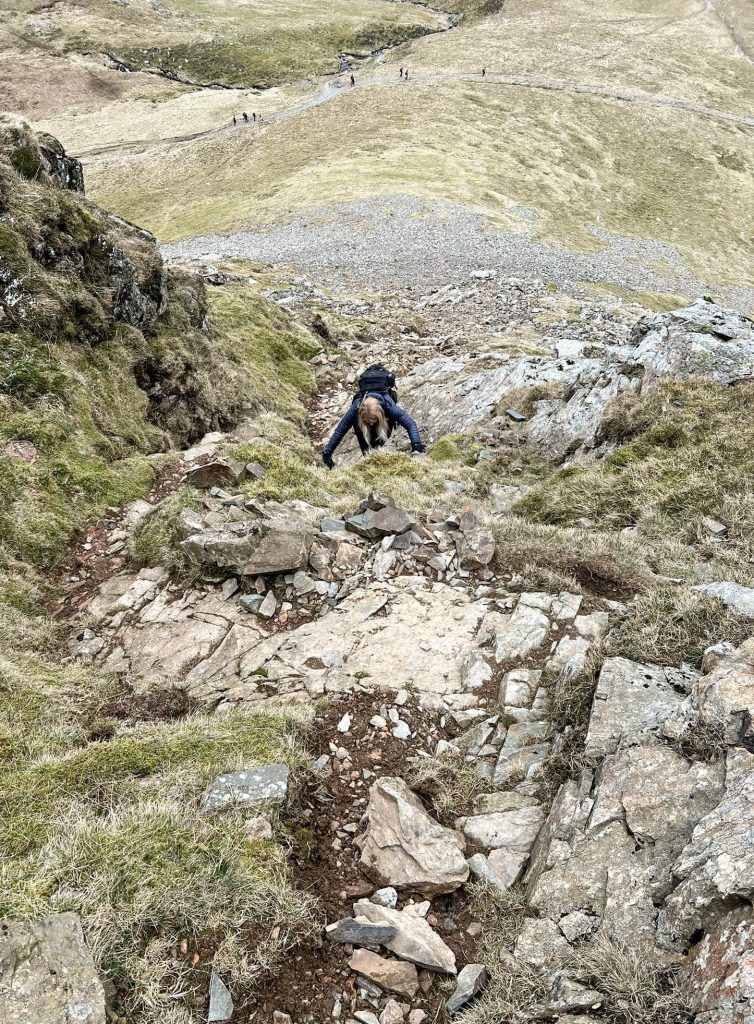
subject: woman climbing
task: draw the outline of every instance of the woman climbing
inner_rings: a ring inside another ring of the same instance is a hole
[[[379,363],[367,368],[359,379],[359,389],[350,408],[337,426],[322,455],[322,461],[330,469],[334,469],[333,454],[349,430],[353,427],[362,455],[366,455],[370,450],[384,446],[397,423],[407,431],[411,442],[412,454],[425,452],[415,420],[398,406],[394,375]]]

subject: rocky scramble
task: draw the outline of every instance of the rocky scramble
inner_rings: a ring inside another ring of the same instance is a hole
[[[632,593],[608,594],[596,584],[579,592],[522,589],[517,574],[496,562],[490,513],[468,486],[448,479],[445,504],[418,515],[400,509],[391,494],[374,492],[343,516],[304,501],[246,497],[244,482],[264,480],[265,468],[224,455],[234,439],[212,434],[182,456],[180,479],[201,491],[200,501],[175,518],[173,540],[191,568],[188,578],[157,568],[122,569],[103,580],[83,606],[71,639],[70,655],[122,677],[137,695],[178,686],[192,706],[216,710],[328,704],[315,719],[314,773],[292,788],[284,764],[219,776],[204,798],[206,813],[241,803],[251,807],[250,828],[270,835],[268,808],[275,802],[302,827],[292,853],[298,884],[317,888],[325,916],[319,941],[294,950],[280,971],[240,994],[213,975],[208,1020],[346,1021],[419,1024],[442,1006],[456,1014],[490,985],[484,936],[495,916],[495,897],[526,900],[515,934],[496,971],[528,980],[519,1019],[599,1020],[613,981],[591,962],[628,956],[654,966],[672,1019],[744,1021],[753,1009],[738,963],[751,954],[752,826],[747,810],[754,773],[749,720],[754,704],[754,667],[749,642],[738,650],[710,645],[701,669],[602,657],[582,751],[562,785],[555,765],[572,746],[572,725],[561,717],[570,687],[589,674],[613,627],[631,612]],[[754,332],[748,320],[704,302],[630,326],[628,316],[594,304],[538,333],[535,356],[510,353],[496,326],[523,337],[550,302],[546,289],[479,275],[463,288],[430,293],[416,303],[422,311],[443,310],[444,337],[412,336],[387,306],[350,303],[386,325],[378,354],[403,361],[402,395],[433,440],[453,430],[474,435],[477,468],[502,447],[576,461],[611,449],[599,430],[607,406],[620,392],[651,388],[658,379],[703,374],[729,385],[754,373]],[[348,396],[331,375],[367,349],[358,343],[319,363],[323,382],[311,429],[329,428]],[[133,531],[153,507],[133,505],[105,540],[104,558],[126,549]],[[685,753],[682,741],[705,726],[721,737],[713,760]],[[442,792],[454,789],[446,768],[470,781],[467,796],[443,811]],[[496,486],[493,508],[507,509],[526,487]],[[276,298],[307,317],[307,288]],[[465,331],[480,338],[476,349],[463,348]],[[488,998],[501,998],[494,968]],[[249,423],[235,437],[255,440]],[[341,318],[348,304],[331,303]]]
[[[262,397],[183,440],[192,447],[148,455],[159,471],[147,496],[115,505],[83,531],[57,575],[53,609],[67,634],[66,687],[76,693],[93,678],[106,680],[80,747],[67,747],[70,718],[53,732],[56,749],[23,754],[19,825],[32,888],[6,877],[17,910],[53,892],[45,917],[0,922],[0,1015],[4,1020],[124,1022],[122,995],[143,987],[138,1022],[258,1021],[264,1024],[414,1024],[462,1012],[465,1024],[501,1021],[740,1024],[752,1018],[754,716],[754,591],[745,546],[746,496],[725,505],[730,476],[692,522],[668,539],[654,518],[644,535],[634,521],[612,529],[586,516],[565,527],[525,518],[586,469],[613,473],[682,449],[695,430],[680,389],[691,385],[727,399],[754,378],[754,327],[748,318],[706,300],[660,315],[480,269],[456,285],[383,297],[324,292],[304,279],[263,288],[265,324],[286,312],[270,365],[309,383],[281,336],[310,331],[324,342],[305,367],[316,377],[308,412],[266,407]],[[363,461],[345,444],[331,475],[311,457],[347,406],[360,366],[380,359],[400,371],[400,399],[420,423],[430,453],[409,459],[397,438]],[[122,960],[102,943],[109,913],[127,915],[138,918]],[[85,797],[54,842],[44,832],[69,787]],[[144,827],[116,831],[141,799],[158,821],[151,846]],[[204,268],[233,297],[259,286],[254,278]],[[199,919],[185,912],[184,858],[197,865],[190,883],[201,890]],[[678,510],[682,474],[674,464],[660,502],[668,517]],[[238,723],[260,733],[253,756],[222,731]],[[149,893],[164,886],[168,894],[166,933],[158,933]],[[670,427],[645,420],[657,395],[679,418]],[[90,902],[72,912],[99,855],[105,863]],[[219,909],[202,888],[209,877],[226,885]],[[261,891],[258,905],[232,903],[240,890]],[[149,729],[164,721],[180,723],[167,741]],[[705,419],[700,461],[710,463],[706,431],[720,410]],[[151,412],[176,404],[158,389]],[[179,762],[190,780],[181,787],[172,772]],[[6,453],[28,467],[25,447]]]

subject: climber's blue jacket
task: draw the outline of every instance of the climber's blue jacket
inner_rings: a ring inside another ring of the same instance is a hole
[[[370,392],[365,395],[357,396],[347,413],[343,417],[337,426],[323,453],[323,460],[327,463],[345,436],[349,429],[353,428],[363,455],[369,450],[369,445],[358,425],[358,411],[362,400],[367,397],[374,397],[381,403],[388,422],[389,434],[397,423],[402,426],[408,433],[413,451],[423,452],[425,450],[415,421],[393,401],[392,397],[385,393]]]

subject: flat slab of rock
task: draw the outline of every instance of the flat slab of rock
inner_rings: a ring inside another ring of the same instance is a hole
[[[203,811],[212,811],[236,804],[253,804],[270,801],[280,802],[286,799],[289,774],[288,766],[281,764],[274,764],[218,776],[213,782],[202,804]]]
[[[549,639],[550,623],[546,614],[539,608],[528,605],[519,600],[518,605],[508,620],[503,622],[496,632],[495,657],[498,663],[522,661],[541,649]]]
[[[396,927],[386,923],[372,922],[363,915],[358,918],[346,918],[327,926],[325,930],[325,935],[330,941],[353,945],[370,946],[376,946],[384,944],[395,938],[397,931]]]
[[[0,921],[0,1020],[9,1024],[62,1024],[67,1021],[79,1024],[105,1024],[106,1017],[104,988],[95,967],[91,954],[86,946],[79,917],[72,913],[65,913],[34,921]]]
[[[366,899],[354,904],[354,913],[357,919],[363,917],[376,924],[387,924],[395,928],[395,935],[383,943],[386,948],[402,959],[415,964],[419,967],[438,972],[450,974],[456,974],[455,955],[438,934],[434,931],[425,918],[412,911],[410,907],[401,911],[377,905]]]
[[[349,961],[349,966],[351,970],[386,990],[411,999],[417,994],[419,987],[418,973],[415,965],[397,960],[387,959],[365,949],[360,949],[355,951]]]
[[[624,658],[608,658],[601,670],[594,699],[585,748],[586,757],[601,756],[615,752],[624,743],[637,742],[644,736],[657,731],[664,720],[675,712],[685,697],[672,683],[673,671],[654,665],[637,663]]]
[[[487,970],[483,964],[467,964],[458,975],[456,990],[448,1001],[446,1008],[448,1014],[453,1014],[477,995],[484,989],[489,979]]]
[[[528,855],[546,816],[542,807],[535,804],[505,811],[471,816],[460,819],[457,823],[459,827],[470,839],[491,850],[506,849]]]
[[[468,868],[464,856],[464,842],[457,833],[442,826],[429,815],[419,799],[400,778],[383,777],[371,787],[367,811],[368,823],[366,830],[357,842],[361,850],[360,863],[367,874],[379,882],[400,889],[410,889],[426,895],[454,891],[468,879]]]

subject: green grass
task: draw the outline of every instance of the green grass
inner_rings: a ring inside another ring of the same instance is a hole
[[[114,8],[101,0],[93,0],[82,9],[70,4],[51,14],[38,14],[51,31],[31,33],[16,8],[3,3],[7,26],[3,41],[7,48],[23,47],[40,55],[51,53],[69,60],[71,77],[76,73],[72,55],[104,51],[134,71],[159,71],[186,83],[267,88],[314,75],[336,72],[340,52],[363,55],[445,27],[445,18],[419,5],[391,3],[387,0],[334,0],[324,7],[313,0],[291,0],[271,6],[263,0],[254,0],[240,5],[221,0],[166,0],[157,7],[146,0],[135,0]],[[97,98],[93,88],[88,100]]]
[[[730,389],[701,380],[657,385],[640,397],[630,394],[620,397],[606,413],[600,430],[605,439],[618,445],[607,457],[557,471],[523,498],[514,509],[520,515],[543,524],[567,526],[586,516],[603,531],[634,527],[639,537],[653,542],[667,539],[683,544],[696,544],[699,558],[714,560],[721,571],[744,582],[751,576],[750,563],[754,553],[754,493],[751,486],[751,452],[754,441],[754,427],[749,413],[754,387],[745,383]],[[712,544],[707,537],[703,522],[705,515],[721,520],[729,529],[724,542]]]
[[[139,723],[128,684],[79,663],[64,661],[71,624],[55,624],[44,611],[53,589],[45,573],[64,557],[73,532],[105,512],[147,492],[155,476],[147,455],[199,437],[210,428],[232,428],[242,416],[271,407],[301,422],[301,398],[313,385],[306,361],[319,346],[279,310],[250,289],[214,294],[208,304],[198,279],[174,272],[163,289],[161,261],[153,245],[137,232],[114,226],[93,204],[52,187],[43,171],[34,181],[28,155],[40,156],[31,132],[4,119],[0,124],[0,203],[5,214],[0,239],[11,274],[0,272],[3,342],[0,357],[0,763],[0,915],[14,919],[73,909],[80,915],[99,970],[113,988],[115,1009],[135,1024],[189,1024],[206,995],[212,959],[239,991],[313,926],[312,900],[293,891],[280,845],[250,841],[244,833],[244,812],[202,815],[199,801],[214,775],[247,766],[281,761],[301,768],[304,719],[291,714],[259,715],[243,712]],[[177,514],[196,499],[184,490],[149,517],[133,542],[137,559],[151,563],[167,548]],[[30,464],[4,451],[6,441],[33,443],[37,458]],[[141,298],[128,309],[116,303],[122,293]],[[112,266],[126,271],[113,281]]]
[[[284,716],[259,716],[243,712],[189,717],[178,723],[136,726],[106,742],[93,742],[58,757],[40,757],[30,763],[21,762],[4,775],[0,790],[4,812],[0,835],[0,849],[5,857],[22,857],[39,849],[49,838],[62,811],[74,802],[104,809],[113,804],[125,804],[161,795],[192,802],[215,774],[244,766],[287,760],[297,764],[301,760],[294,743],[297,724]],[[155,781],[150,790],[138,781],[151,778]]]
[[[374,452],[350,466],[338,467],[333,471],[327,471],[298,426],[277,416],[267,415],[256,421],[255,426],[269,443],[234,446],[228,453],[241,460],[258,462],[267,469],[264,479],[245,484],[244,490],[248,497],[264,497],[275,500],[299,499],[326,508],[329,515],[349,514],[368,491],[386,491],[392,494],[400,507],[416,512],[426,512],[448,493],[444,483],[448,480],[470,480],[470,470],[462,465],[439,463],[428,457],[414,457],[409,454]]]

